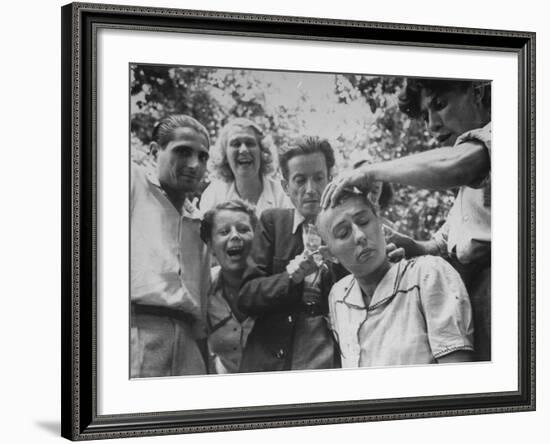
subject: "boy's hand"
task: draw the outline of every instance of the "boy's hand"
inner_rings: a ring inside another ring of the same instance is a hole
[[[183,206],[184,209],[192,219],[202,219],[203,215],[198,206],[198,198],[196,197],[192,199],[194,200],[189,200],[189,198],[185,198]]]
[[[290,277],[295,283],[299,283],[303,281],[306,276],[316,271],[318,267],[311,253],[305,251],[298,255],[287,265],[286,270]]]

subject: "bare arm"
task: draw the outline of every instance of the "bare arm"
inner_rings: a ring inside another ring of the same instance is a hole
[[[372,187],[375,182],[383,181],[431,189],[441,189],[467,185],[472,183],[490,171],[490,157],[487,148],[481,144],[467,142],[454,147],[439,148],[389,161],[363,165],[343,175],[336,181],[328,185],[323,195],[321,204],[325,209],[331,202],[334,206],[344,188],[356,187],[366,192]]]
[[[373,175],[373,180],[392,182],[424,188],[449,188],[470,184],[489,171],[490,165],[489,153],[483,145],[476,143],[464,143],[456,147],[450,147],[435,149],[386,162],[382,162],[363,166],[366,170],[370,169]]]
[[[402,248],[407,258],[425,255],[432,255],[437,256],[441,255],[437,242],[433,239],[425,241],[419,241],[392,229],[388,237],[387,235],[386,241],[398,248]]]

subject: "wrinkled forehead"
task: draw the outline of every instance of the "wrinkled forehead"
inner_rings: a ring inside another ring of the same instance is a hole
[[[325,156],[321,151],[304,154],[298,154],[291,157],[290,158],[287,163],[288,175],[291,178],[298,175],[312,176],[318,174],[328,173],[327,161]]]

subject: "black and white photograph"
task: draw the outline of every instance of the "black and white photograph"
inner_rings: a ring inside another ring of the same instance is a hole
[[[491,79],[450,78],[406,76],[406,69],[394,76],[371,73],[335,73],[133,63],[129,65],[129,121],[130,326],[128,351],[130,379],[176,376],[437,365],[491,361],[491,87]]]
[[[370,422],[368,436],[383,421],[484,415],[533,411],[536,406],[535,235],[535,33],[459,20],[434,26],[423,14],[410,23],[365,16],[359,19],[309,16],[304,9],[295,16],[124,5],[74,4],[62,7],[61,169],[62,189],[61,432],[68,439],[98,439],[309,426],[347,426],[351,423]],[[446,428],[416,435],[450,436]],[[477,419],[484,430],[489,420]]]
[[[464,0],[452,4],[434,0],[378,2],[322,2],[230,0],[104,0],[7,2],[2,29],[3,83],[2,253],[2,443],[54,444],[64,441],[160,444],[350,444],[359,441],[413,444],[544,443],[550,421],[550,387],[541,376],[548,373],[550,330],[549,236],[544,233],[550,222],[548,131],[550,90],[545,81],[550,63],[549,8],[534,0],[508,5],[495,1]]]

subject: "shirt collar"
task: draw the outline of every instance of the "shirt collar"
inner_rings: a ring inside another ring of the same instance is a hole
[[[211,268],[210,272],[211,280],[211,291],[213,294],[218,292],[222,290],[221,283],[222,285],[221,272],[221,266],[218,265]]]
[[[256,206],[260,206],[260,202],[265,202],[265,207],[271,207],[275,205],[275,198],[273,184],[269,178],[264,175],[262,178],[262,192],[257,202]],[[229,184],[228,192],[228,196],[234,196],[238,197],[242,199],[236,189],[236,182],[234,178]]]
[[[349,282],[344,289],[343,297],[336,302],[341,302],[350,308],[363,310],[366,308],[361,292],[360,288],[356,281],[355,277],[352,277]]]
[[[152,185],[156,187],[161,188],[160,182],[159,182],[158,178],[158,174],[157,170],[154,165],[151,164],[146,166],[145,170],[145,174],[147,179]]]
[[[292,234],[295,234],[299,226],[304,222],[305,218],[306,217],[302,216],[295,208],[294,212],[293,225],[292,231]]]
[[[202,214],[198,208],[197,208],[187,200],[181,208],[181,216],[194,220],[202,220]],[[168,199],[165,192],[162,187],[159,181],[157,169],[154,165],[148,165],[145,170],[146,177],[150,184],[159,189],[162,193]]]
[[[398,279],[403,262],[401,262],[391,266],[377,286],[369,305],[369,309],[373,308],[381,302],[394,295],[396,291],[395,287],[399,284]],[[354,276],[345,288],[341,301],[350,308],[363,310],[366,309],[365,302],[362,295],[361,289]],[[391,292],[381,290],[385,290],[389,288]]]
[[[236,188],[236,181],[234,180],[228,183],[228,187],[227,196],[230,196],[228,197],[232,198],[232,196],[236,196],[240,198],[240,196],[237,191]]]
[[[262,199],[266,202],[266,206],[271,207],[275,205],[275,197],[274,193],[273,184],[271,180],[266,176],[264,176],[266,175],[262,176],[262,181],[263,191],[261,195],[259,200]]]

